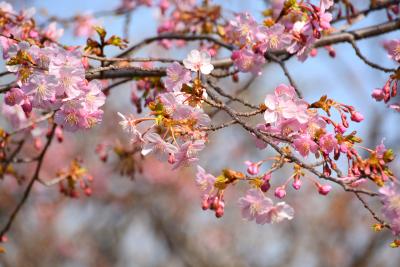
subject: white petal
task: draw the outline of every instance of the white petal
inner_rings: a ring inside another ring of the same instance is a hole
[[[202,64],[200,68],[201,72],[206,75],[210,74],[211,72],[214,68],[215,67],[211,64]]]

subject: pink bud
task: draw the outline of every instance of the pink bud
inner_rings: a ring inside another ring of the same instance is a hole
[[[236,50],[232,52],[231,59],[234,60],[238,59],[240,56],[240,51],[238,50]]]
[[[382,89],[374,89],[371,95],[376,101],[380,101],[384,99],[384,93]]]
[[[174,154],[169,154],[168,161],[168,163],[173,164],[176,162],[176,158],[175,158]]]
[[[341,143],[339,149],[340,147],[340,152],[345,153],[347,153],[348,149],[347,145],[345,143]]]
[[[265,173],[262,178],[264,181],[269,181],[271,178],[271,173]]]
[[[63,132],[61,127],[56,127],[55,132],[55,134],[57,138],[58,142],[61,142],[59,143],[63,142],[64,138],[63,136]]]
[[[281,187],[277,187],[275,191],[275,195],[276,197],[281,199],[285,197],[286,195],[286,191],[284,187],[282,185]]]
[[[88,187],[84,189],[84,192],[86,196],[91,196],[92,194],[92,189]]]
[[[210,203],[208,197],[204,197],[202,201],[202,209],[205,210],[209,209],[210,207]]]
[[[356,111],[352,111],[351,114],[351,120],[357,122],[362,122],[360,121],[364,120],[364,118],[362,114]]]
[[[270,180],[265,180],[267,181],[264,181],[260,188],[262,190],[260,191],[266,192],[270,189],[271,185],[269,181]]]
[[[0,242],[3,243],[7,242],[8,241],[8,237],[5,235],[4,235],[0,237]]]
[[[292,184],[292,186],[295,190],[299,190],[302,184],[301,180],[299,179],[295,179]]]
[[[32,105],[30,101],[26,99],[25,100],[21,107],[22,107],[23,110],[27,116],[31,113],[32,109]]]
[[[318,53],[318,50],[315,48],[313,48],[310,52],[310,56],[312,57],[316,57]]]
[[[336,131],[342,134],[346,132],[347,129],[343,125],[339,123],[339,125],[338,123],[335,127]]]
[[[318,190],[319,194],[323,195],[327,195],[331,190],[333,188],[329,185],[319,185],[318,183],[317,187],[318,185]]]
[[[215,215],[217,218],[221,218],[224,214],[224,208],[220,206],[216,209],[215,214]]]
[[[249,161],[245,161],[245,164],[248,166],[247,171],[250,175],[257,175],[259,173],[259,169],[261,162],[254,163]]]

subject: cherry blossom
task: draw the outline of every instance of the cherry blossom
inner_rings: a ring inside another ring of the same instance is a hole
[[[214,67],[211,63],[211,58],[208,52],[204,51],[194,50],[192,50],[187,57],[187,58],[183,60],[183,63],[186,68],[192,71],[197,72],[201,71],[200,72],[206,75],[210,74]]]
[[[182,65],[177,62],[173,62],[167,69],[167,77],[165,80],[165,87],[171,91],[179,91],[182,87],[182,85],[187,83],[191,81],[191,76],[190,71],[189,71],[182,67]]]
[[[384,215],[388,221],[391,227],[393,234],[398,235],[400,234],[400,190],[398,184],[392,182],[383,187],[379,190],[381,199],[383,203],[382,211]]]

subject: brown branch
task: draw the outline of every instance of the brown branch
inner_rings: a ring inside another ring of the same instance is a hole
[[[44,157],[49,147],[54,136],[55,131],[56,127],[56,124],[54,124],[51,131],[47,141],[42,151],[39,155],[38,158],[38,162],[35,170],[33,176],[24,192],[22,199],[20,201],[11,214],[6,224],[3,228],[0,233],[0,237],[4,237],[11,227],[14,220],[22,207],[26,202],[29,196],[35,182],[38,179],[41,168],[44,161]]]
[[[229,50],[233,50],[234,46],[226,43],[209,35],[186,35],[173,33],[171,34],[164,34],[157,36],[148,38],[132,46],[123,52],[116,56],[117,57],[122,58],[120,57],[125,57],[144,47],[145,46],[157,41],[166,40],[174,40],[197,41],[207,41],[212,42],[216,44]]]
[[[364,56],[362,54],[359,48],[356,43],[353,39],[350,39],[349,43],[351,44],[356,54],[363,62],[371,67],[382,71],[388,73],[397,71],[395,70],[397,69],[390,68],[386,68],[379,65],[370,61]]]
[[[327,36],[326,36],[315,42],[314,47],[316,48],[346,42],[350,42],[372,37],[397,30],[400,28],[400,20],[397,19],[392,21],[359,29],[353,31],[337,33]],[[87,79],[110,78],[135,77],[158,77],[165,76],[166,72],[164,68],[157,68],[147,69],[136,67],[122,68],[118,68],[114,66],[109,66],[110,68],[105,67],[105,69],[98,68],[98,69],[89,71],[86,75]],[[156,40],[169,39],[192,40],[213,40],[217,42],[221,42],[208,35],[197,35],[189,36],[177,34],[171,35],[162,35],[146,39],[140,43],[133,46],[116,57],[123,57],[128,55],[133,51]],[[227,58],[213,62],[214,66],[220,68],[229,68],[233,63],[231,59]],[[281,60],[290,58],[291,55],[284,50],[277,51],[272,51],[268,53],[279,56]],[[224,44],[231,49],[235,49],[230,45]],[[102,75],[98,73],[96,73],[101,71]]]
[[[391,229],[391,227],[387,224],[380,218],[377,216],[375,212],[371,209],[367,203],[359,194],[360,193],[355,192],[356,197],[362,202],[363,206],[367,209],[374,219],[380,223],[383,226],[389,229]]]
[[[359,11],[349,16],[342,16],[335,19],[331,21],[331,24],[334,23],[344,20],[349,19],[355,19],[362,16],[366,17],[366,16],[372,12],[382,10],[380,9],[384,9],[392,5],[399,4],[400,2],[399,0],[390,0],[392,1],[387,1],[374,6],[370,6],[369,8]]]

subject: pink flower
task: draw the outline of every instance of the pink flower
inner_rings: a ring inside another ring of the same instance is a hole
[[[27,124],[28,120],[26,115],[21,106],[17,105],[12,106],[6,105],[2,105],[1,111],[3,116],[4,116],[11,125],[13,129],[17,129],[22,128]]]
[[[319,145],[321,149],[325,154],[329,154],[331,152],[336,148],[337,148],[338,143],[336,139],[333,134],[324,134],[319,140]]]
[[[310,152],[312,153],[316,153],[318,150],[318,145],[307,135],[300,135],[300,136],[295,139],[294,138],[293,145],[298,152],[304,157],[307,157]]]
[[[10,106],[13,106],[21,103],[25,96],[24,92],[21,89],[17,88],[12,88],[6,93],[4,99],[6,104]]]
[[[334,0],[321,0],[320,5],[320,9],[325,10],[329,9],[330,7],[334,5]]]
[[[202,73],[206,75],[210,74],[214,67],[211,63],[211,58],[208,52],[204,51],[192,50],[189,54],[186,59],[183,60],[183,63],[186,68],[192,71],[196,72],[200,71]]]
[[[258,33],[257,37],[261,43],[262,44],[258,47],[264,54],[266,51],[273,50],[278,50],[286,48],[291,42],[291,37],[289,34],[285,33],[285,28],[282,24],[278,23],[268,28],[264,27],[261,28],[259,33]]]
[[[51,102],[53,102],[56,100],[56,96],[58,83],[55,75],[43,74],[32,75],[32,76],[28,83],[22,85],[21,89],[23,90],[25,94],[32,97],[32,103],[34,107],[44,107]]]
[[[167,69],[167,77],[165,81],[165,85],[168,90],[171,91],[179,92],[181,89],[183,84],[185,84],[191,81],[191,75],[190,71],[186,70],[182,65],[177,62],[173,62]]]
[[[398,184],[392,182],[382,187],[379,191],[381,200],[383,203],[382,212],[391,227],[392,231],[394,235],[400,235],[400,188]]]
[[[122,119],[119,123],[123,130],[127,132],[132,134],[132,142],[134,143],[138,141],[144,141],[142,137],[142,136],[141,132],[137,129],[136,124],[136,120],[131,116],[126,117],[121,113],[117,112],[118,116]]]
[[[174,165],[173,169],[176,169],[182,166],[185,166],[197,161],[198,161],[197,155],[199,151],[203,150],[205,146],[204,142],[206,141],[200,139],[198,140],[185,142],[184,144],[180,146],[178,151],[175,156],[176,156],[176,161]]]
[[[279,202],[268,211],[267,216],[267,223],[278,223],[286,219],[288,220],[292,220],[294,216],[294,209],[289,205],[284,202]]]
[[[98,23],[97,22],[93,16],[94,15],[88,14],[78,15],[75,21],[76,22],[74,30],[74,35],[78,37],[90,37],[96,33],[94,26]]]
[[[263,192],[257,189],[250,189],[246,194],[246,196],[239,199],[239,205],[241,209],[242,217],[250,221],[255,220],[257,224],[263,224],[267,223],[268,217],[268,213],[271,209],[273,207],[273,203],[271,199],[267,198],[263,193]]]
[[[262,162],[257,162],[255,163],[248,161],[243,162],[248,166],[247,171],[250,175],[257,175],[259,172],[260,164],[261,166]]]
[[[51,22],[53,23],[50,23],[44,33],[45,37],[51,40],[56,41],[63,35],[64,31],[64,29],[60,28],[61,29],[57,29],[57,23],[55,22]]]
[[[145,144],[141,152],[142,155],[145,156],[152,152],[154,153],[159,152],[163,153],[164,154],[174,154],[178,152],[178,148],[172,144],[165,141],[161,138],[161,136],[156,133],[148,133],[144,136],[144,140]]]
[[[272,200],[266,197],[260,190],[256,189],[250,189],[246,194],[246,196],[239,199],[239,205],[241,209],[242,217],[250,221],[255,220],[257,224],[273,223],[277,223],[282,221],[285,219],[291,220],[294,216],[294,212],[293,208],[283,202],[278,203],[274,207]]]
[[[400,62],[400,40],[388,40],[383,43],[383,45],[385,49],[388,53],[389,58],[390,58],[396,61]]]
[[[256,33],[257,33],[258,29],[258,24],[254,19],[249,13],[241,13],[236,16],[235,20],[231,20],[230,23],[231,28],[232,26],[232,32],[235,37],[239,41],[240,45],[245,45],[254,41]]]
[[[204,169],[200,166],[199,165],[197,166],[196,183],[202,192],[207,194],[211,192],[214,187],[214,185],[216,178],[212,175],[208,173],[206,173]]]
[[[233,51],[231,57],[235,66],[242,72],[250,72],[254,74],[259,75],[261,74],[261,70],[265,62],[265,60],[264,56],[258,53],[254,53],[252,50],[243,48],[242,49]]]
[[[292,38],[293,42],[292,43],[287,49],[288,52],[292,54],[296,54],[299,60],[301,61],[305,61],[311,51],[312,47],[313,42],[314,43],[315,39],[313,35],[312,28],[310,24],[303,21],[298,21],[293,25],[292,34]]]
[[[297,98],[294,94],[294,88],[283,85],[279,85],[275,90],[274,94],[270,94],[266,96],[265,103],[267,109],[264,114],[264,118],[267,123],[274,123],[280,120],[285,119],[295,119],[302,124],[308,122],[309,118],[307,111],[308,106],[306,102]]]

